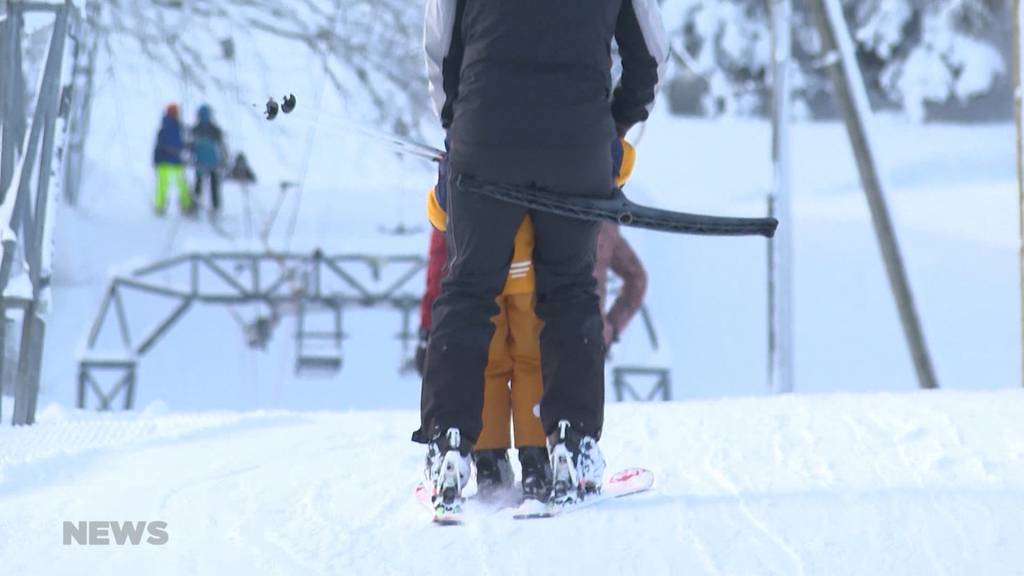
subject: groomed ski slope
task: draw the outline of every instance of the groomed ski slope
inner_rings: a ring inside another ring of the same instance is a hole
[[[417,419],[414,411],[327,413],[259,412],[248,413],[162,414],[159,405],[135,414],[101,415],[47,409],[37,427],[0,430],[0,566],[10,574],[445,574],[645,574],[1022,574],[1024,565],[1024,449],[1024,391],[787,396],[647,405],[609,405],[604,449],[612,467],[646,465],[659,476],[654,492],[550,520],[520,522],[503,515],[472,514],[463,527],[435,527],[411,494],[421,466],[422,450],[406,440]],[[164,520],[171,540],[164,546],[61,546],[63,520]]]

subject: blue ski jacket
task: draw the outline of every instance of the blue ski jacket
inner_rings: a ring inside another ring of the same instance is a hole
[[[182,156],[184,148],[184,144],[182,136],[181,126],[178,120],[170,116],[165,115],[162,121],[162,125],[158,133],[153,155],[153,160],[154,164],[166,164],[181,165],[183,161]]]

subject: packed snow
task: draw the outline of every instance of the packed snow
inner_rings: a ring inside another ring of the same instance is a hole
[[[611,406],[602,444],[611,467],[646,465],[657,475],[655,490],[550,520],[515,521],[509,510],[494,512],[472,505],[464,527],[431,526],[429,513],[412,497],[422,464],[423,451],[406,440],[418,421],[415,411],[162,413],[157,407],[139,414],[84,416],[51,407],[33,428],[0,428],[0,559],[11,574],[446,574],[636,574],[644,576],[686,574],[1019,574],[1024,562],[1024,428],[1019,425],[1024,393],[1008,391],[802,396]],[[83,520],[166,521],[169,540],[164,546],[61,546],[62,522]]]

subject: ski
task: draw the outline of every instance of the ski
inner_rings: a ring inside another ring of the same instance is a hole
[[[504,201],[534,209],[588,221],[612,221],[622,225],[672,233],[712,236],[756,236],[773,237],[778,224],[775,218],[749,218],[712,216],[670,211],[637,204],[627,198],[621,189],[615,189],[612,196],[608,198],[558,195],[536,188],[483,182],[464,175],[459,175],[459,186]]]
[[[516,508],[512,513],[513,519],[520,520],[550,518],[582,509],[610,500],[642,493],[651,489],[654,484],[654,473],[644,468],[628,468],[620,471],[610,477],[604,484],[600,493],[587,496],[582,500],[569,505],[555,507],[536,500],[486,502],[477,500],[471,496],[462,500],[456,510],[446,510],[442,507],[435,507],[432,501],[430,487],[423,483],[418,483],[414,491],[417,501],[432,513],[432,521],[439,525],[460,525],[464,523],[464,506],[470,502],[478,502],[497,512],[511,508]]]
[[[415,496],[418,502],[419,502],[432,512],[432,519],[435,524],[442,525],[461,525],[463,520],[462,507],[463,502],[460,502],[454,509],[447,509],[443,506],[435,506],[432,501],[431,488],[422,482],[416,485],[415,492]]]
[[[618,472],[610,477],[603,485],[600,493],[585,496],[582,500],[572,504],[560,506],[545,504],[535,500],[526,501],[514,513],[513,518],[519,520],[550,518],[582,509],[609,500],[641,493],[650,490],[654,484],[654,474],[649,470],[642,468],[630,468]]]
[[[462,506],[464,511],[466,506],[472,506],[474,510],[478,506],[490,513],[496,513],[504,510],[517,509],[524,501],[518,484],[487,499],[475,494],[470,494],[463,499]],[[419,482],[415,489],[415,496],[418,502],[433,513],[435,523],[449,525],[462,523],[464,514],[437,513],[431,499],[431,490],[429,486]]]

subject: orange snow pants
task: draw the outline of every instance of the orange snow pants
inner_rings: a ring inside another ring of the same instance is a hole
[[[485,371],[484,403],[482,412],[483,428],[475,446],[477,450],[509,448],[513,445],[509,419],[514,427],[515,447],[546,446],[546,438],[539,417],[535,412],[542,395],[539,337],[542,323],[534,312],[534,292],[520,294],[504,294],[498,297],[499,313],[491,319],[496,328],[489,349],[488,364]]]

